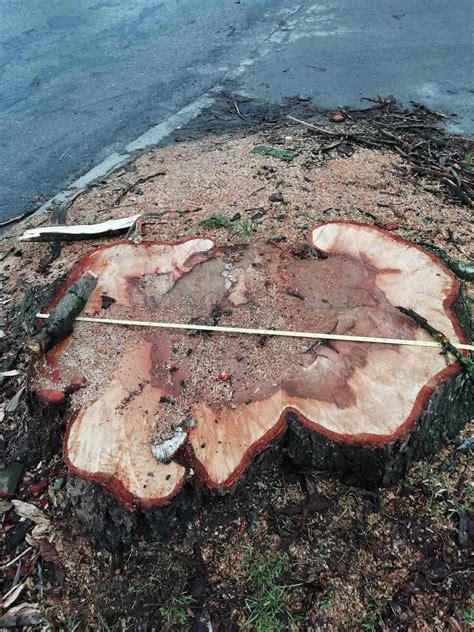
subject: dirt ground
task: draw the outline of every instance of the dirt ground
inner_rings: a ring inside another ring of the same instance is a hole
[[[19,592],[2,613],[25,602],[42,613],[43,621],[36,629],[74,631],[174,630],[229,631],[244,629],[266,632],[281,630],[414,631],[467,631],[474,623],[474,593],[472,586],[474,529],[473,510],[472,423],[429,462],[419,462],[397,486],[375,492],[359,490],[325,478],[321,473],[296,472],[282,455],[252,472],[233,495],[223,495],[201,509],[185,530],[164,543],[143,538],[128,549],[113,554],[90,544],[77,520],[66,491],[67,472],[60,449],[64,414],[48,419],[23,390],[29,363],[20,347],[31,328],[32,316],[78,259],[103,241],[96,240],[64,244],[59,255],[48,265],[49,246],[16,241],[26,225],[16,226],[1,242],[4,311],[1,343],[5,369],[18,370],[20,374],[2,379],[2,453],[6,463],[17,459],[25,465],[13,497],[43,510],[40,517],[8,499],[1,501],[4,540],[1,561],[4,593]],[[282,241],[295,250],[307,248],[307,232],[314,223],[343,218],[377,225],[413,241],[435,244],[456,259],[473,260],[472,211],[441,186],[439,178],[417,172],[412,163],[385,147],[367,148],[343,138],[314,133],[299,123],[284,121],[242,131],[177,142],[148,153],[77,198],[67,212],[67,223],[89,223],[141,213],[147,218],[135,239],[169,241],[192,236],[212,237],[218,245],[263,240]],[[447,159],[471,175],[474,158],[469,140],[446,137],[442,149],[434,142],[434,154],[444,169]],[[287,160],[251,152],[260,145],[289,151]],[[348,118],[342,123],[351,131],[365,131],[369,123]],[[51,224],[50,214],[31,217],[25,227]],[[336,132],[341,128],[325,119],[317,123]],[[35,441],[30,436],[44,426],[44,437]],[[10,400],[20,392],[14,407]]]

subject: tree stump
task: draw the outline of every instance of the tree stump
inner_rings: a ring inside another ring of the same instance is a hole
[[[35,362],[30,387],[45,406],[63,403],[69,397],[69,422],[63,446],[68,467],[82,481],[93,481],[116,497],[107,506],[123,513],[129,533],[132,508],[169,526],[176,511],[193,506],[196,486],[228,490],[237,483],[256,454],[271,444],[287,451],[298,466],[333,472],[352,483],[371,486],[389,484],[401,477],[413,461],[440,447],[446,437],[454,436],[473,413],[473,385],[457,360],[434,348],[354,342],[179,331],[80,322],[72,334]],[[113,243],[93,251],[81,260],[52,300],[51,309],[74,282],[89,270],[99,278],[83,312],[110,318],[315,332],[417,340],[432,340],[413,320],[399,312],[397,305],[413,309],[454,342],[469,342],[456,312],[463,307],[459,281],[434,255],[399,237],[365,224],[333,222],[314,226],[308,238],[314,251],[293,253],[284,246],[264,243],[218,248],[208,239],[191,239],[177,243]],[[103,511],[105,494],[81,481],[81,492],[74,495],[83,519],[91,525]]]

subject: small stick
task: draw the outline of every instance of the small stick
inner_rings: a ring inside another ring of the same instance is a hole
[[[472,202],[469,196],[463,191],[461,187],[456,184],[448,178],[444,177],[441,181],[461,200],[463,204],[467,206],[471,206]]]
[[[286,115],[288,119],[305,126],[318,132],[325,135],[336,137],[340,138],[341,136],[350,137],[354,137],[355,135],[350,133],[338,132],[332,132],[316,126],[303,120],[294,117],[290,115]]]
[[[423,175],[429,175],[435,177],[445,178],[446,174],[446,172],[441,171],[420,166],[416,164],[415,164],[411,166],[412,170]]]
[[[33,547],[29,546],[21,553],[7,563],[0,567],[0,570],[4,570],[8,568],[23,557],[25,555],[32,550]]]
[[[428,332],[439,345],[447,352],[451,353],[458,361],[464,365],[468,374],[472,378],[474,378],[474,362],[470,359],[463,355],[455,345],[451,343],[443,333],[439,331],[429,324],[427,320],[416,312],[414,310],[398,306],[397,309],[414,320],[421,328]]]
[[[423,104],[413,101],[411,101],[416,110],[422,110],[439,118],[444,119],[446,120],[450,118],[450,116],[444,113],[438,112],[433,110],[429,108]]]
[[[238,116],[243,120],[247,122],[248,122],[248,119],[242,115],[239,107],[237,102],[235,100],[234,103],[233,103]]]
[[[118,206],[125,196],[130,192],[137,186],[146,182],[156,177],[166,175],[166,171],[159,171],[139,178],[138,180],[133,183],[128,185],[117,197],[113,205]]]
[[[459,245],[456,240],[454,236],[453,231],[451,228],[447,228],[447,231],[448,237],[447,241],[453,245],[464,257],[469,258],[469,256]]]
[[[318,149],[322,152],[325,152],[335,148],[342,144],[343,141],[339,140],[329,145],[323,146]]]
[[[3,227],[8,225],[19,221],[25,218],[34,212],[35,211],[31,211],[31,212],[22,213],[22,214],[15,216],[4,221],[0,222],[0,227]]]

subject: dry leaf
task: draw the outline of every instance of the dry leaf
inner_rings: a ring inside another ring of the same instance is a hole
[[[339,123],[343,122],[347,119],[347,115],[346,115],[341,112],[332,112],[329,117],[332,122]]]
[[[47,523],[37,524],[33,529],[31,533],[33,537],[34,538],[38,538],[46,536],[50,533],[51,529],[51,526],[49,522]]]
[[[10,400],[7,405],[5,409],[5,412],[10,413],[15,411],[19,404],[22,396],[26,389],[26,386],[22,386],[19,390]]]
[[[0,515],[4,514],[12,508],[12,505],[10,501],[4,500],[0,500]]]
[[[0,628],[11,628],[32,625],[36,625],[40,623],[44,620],[42,615],[35,605],[28,603],[22,603],[3,615],[0,619]]]
[[[45,512],[34,505],[20,500],[12,500],[12,504],[14,505],[16,513],[21,517],[29,520],[33,522],[37,525],[33,531],[33,535],[36,537],[43,535],[49,531],[51,524],[49,519]]]

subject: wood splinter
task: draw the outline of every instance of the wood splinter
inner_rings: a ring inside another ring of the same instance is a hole
[[[133,216],[117,219],[113,219],[103,222],[95,224],[69,225],[58,225],[35,228],[27,230],[19,237],[19,241],[30,242],[42,242],[71,241],[110,237],[126,232],[132,227],[134,227],[141,216],[141,213]]]
[[[72,332],[75,319],[83,310],[90,296],[97,284],[98,275],[88,270],[85,274],[72,284],[57,305],[51,312],[45,325],[34,334],[26,344],[25,348],[28,353],[34,356],[39,356],[45,353],[49,350],[57,343],[62,340]]]

